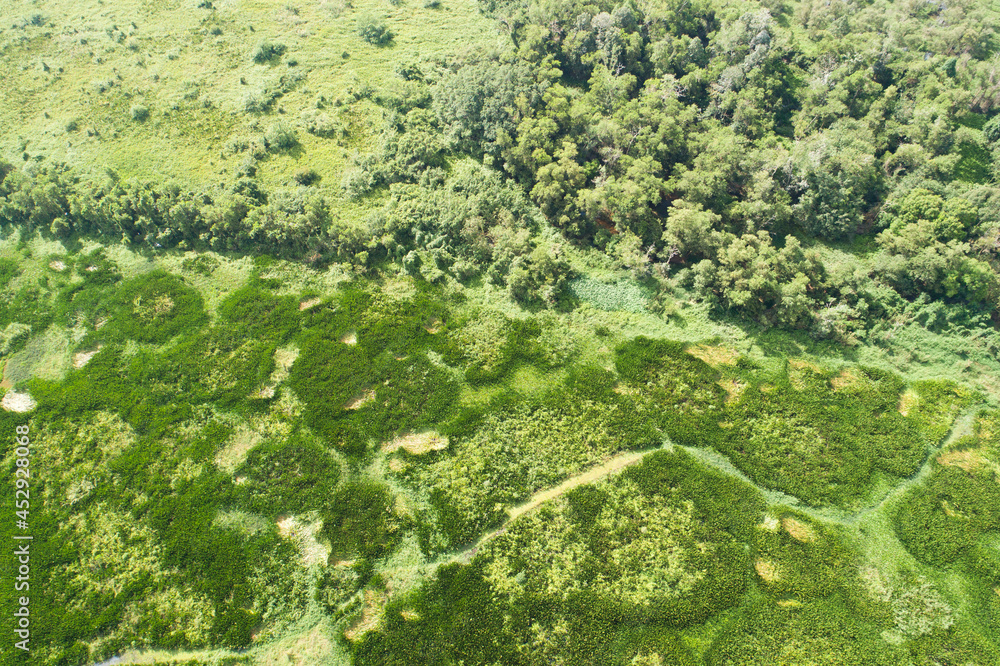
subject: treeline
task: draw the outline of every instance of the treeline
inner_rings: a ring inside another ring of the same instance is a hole
[[[483,1],[483,7],[511,37],[514,48],[502,53],[484,51],[447,62],[407,64],[375,99],[389,111],[379,147],[344,180],[348,193],[359,197],[382,187],[392,199],[433,198],[450,156],[471,155],[517,182],[553,225],[575,242],[605,250],[639,277],[676,278],[672,283],[764,324],[809,330],[820,337],[846,337],[863,332],[870,323],[899,314],[918,298],[967,304],[972,312],[994,312],[1000,291],[997,274],[1000,225],[994,161],[1000,122],[992,117],[1000,97],[995,60],[997,13],[970,2],[938,5],[858,1],[790,4],[669,1],[641,6],[627,2]],[[830,243],[864,256],[833,259],[818,250]]]
[[[432,190],[416,185],[391,191],[386,204],[361,226],[338,224],[330,199],[304,185],[265,192],[256,180],[244,175],[230,183],[193,191],[171,183],[161,184],[121,179],[112,171],[98,184],[64,165],[29,163],[22,170],[0,161],[0,223],[58,238],[90,236],[155,251],[171,248],[279,256],[318,266],[331,261],[350,262],[361,269],[387,259],[401,262],[411,272],[435,283],[448,274],[463,280],[480,274],[509,289],[511,296],[522,303],[544,302],[553,305],[570,270],[558,255],[538,246],[538,222],[534,208],[518,188],[504,181],[499,173],[469,161],[454,167]]]

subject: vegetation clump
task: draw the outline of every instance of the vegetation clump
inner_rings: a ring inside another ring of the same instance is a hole
[[[393,32],[388,28],[385,22],[374,17],[370,16],[362,18],[359,22],[357,31],[363,40],[375,46],[384,46],[390,43],[394,36]]]

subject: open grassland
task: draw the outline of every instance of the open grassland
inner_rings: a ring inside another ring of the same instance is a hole
[[[493,22],[480,14],[473,0],[455,0],[430,8],[416,0],[394,5],[383,0],[331,1],[300,3],[246,2],[236,0],[114,3],[62,1],[39,5],[9,0],[0,5],[0,72],[8,83],[0,117],[0,149],[7,158],[20,161],[23,154],[42,154],[99,176],[108,168],[125,178],[179,181],[184,187],[232,179],[270,129],[281,124],[295,132],[299,144],[291,151],[262,161],[257,175],[266,186],[288,183],[296,169],[314,168],[333,192],[339,189],[341,175],[356,151],[365,152],[382,120],[382,109],[367,99],[371,90],[395,79],[398,63],[447,57],[475,45],[501,43]],[[359,24],[371,18],[383,21],[395,35],[386,47],[366,43],[358,33]]]

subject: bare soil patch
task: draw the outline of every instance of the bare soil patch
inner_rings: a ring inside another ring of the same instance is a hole
[[[735,379],[725,379],[717,381],[717,384],[727,392],[726,403],[734,402],[739,399],[743,392],[746,388],[746,384]]]
[[[235,429],[226,447],[217,453],[215,461],[220,469],[231,474],[236,470],[246,457],[247,453],[262,441],[262,437],[260,433],[242,424]]]
[[[772,563],[762,560],[757,560],[754,565],[755,570],[762,579],[768,582],[772,582],[778,579],[778,575],[776,567]]]
[[[701,344],[686,349],[688,353],[714,367],[722,365],[728,366],[735,365],[739,355],[737,351],[721,346],[716,346]]]
[[[35,409],[36,403],[29,394],[11,391],[5,394],[0,404],[5,411],[19,413],[25,413]]]
[[[762,528],[767,530],[773,532],[777,531],[781,524],[777,518],[773,516],[767,515],[763,520],[761,526]]]
[[[344,405],[344,409],[349,410],[356,410],[375,399],[375,391],[372,389],[367,389],[359,394],[346,404]]]
[[[443,437],[435,431],[431,430],[402,435],[387,443],[383,444],[382,450],[387,454],[401,448],[412,454],[416,455],[446,449],[449,443],[447,437]]]
[[[322,527],[322,520],[307,520],[291,515],[280,516],[276,522],[276,527],[281,535],[295,544],[299,552],[302,563],[306,566],[327,564],[330,554],[329,549],[317,540],[317,536]]]
[[[784,517],[781,522],[783,528],[795,539],[801,542],[809,543],[816,539],[816,535],[812,528],[805,524],[791,517]]]
[[[299,306],[299,310],[302,311],[307,310],[317,305],[323,301],[319,298],[313,298],[300,302]]]
[[[77,369],[84,367],[98,352],[102,347],[100,344],[95,350],[84,352],[78,352],[73,355],[72,363],[74,368]]]
[[[857,385],[861,382],[861,378],[854,369],[846,369],[836,376],[830,379],[830,383],[835,392],[850,388]]]
[[[979,451],[973,450],[964,450],[960,451],[949,451],[941,454],[938,458],[938,462],[944,466],[955,466],[969,472],[989,464],[989,462]]]
[[[63,261],[59,260],[55,260],[49,263],[49,268],[55,271],[60,272],[64,271],[68,267]]]
[[[344,344],[351,345],[357,345],[357,335],[355,331],[350,331],[342,336],[339,341]]]

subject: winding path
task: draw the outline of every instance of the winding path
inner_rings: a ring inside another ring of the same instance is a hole
[[[983,406],[977,405],[961,412],[957,415],[947,436],[937,445],[931,448],[919,470],[889,490],[878,502],[855,511],[850,511],[833,507],[817,507],[806,504],[798,498],[780,491],[761,486],[736,467],[728,458],[713,449],[674,445],[690,454],[705,465],[750,485],[763,495],[769,506],[789,506],[819,521],[845,526],[854,526],[870,515],[881,510],[892,501],[900,497],[908,490],[926,479],[938,454],[958,439],[970,433],[974,418]],[[469,563],[482,546],[505,531],[514,520],[545,502],[558,498],[578,486],[600,480],[640,461],[652,452],[670,449],[670,445],[619,454],[604,463],[568,478],[558,485],[535,493],[528,501],[513,507],[508,511],[508,518],[501,527],[483,535],[472,545],[428,564],[430,568],[453,562]]]

